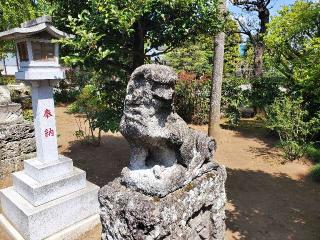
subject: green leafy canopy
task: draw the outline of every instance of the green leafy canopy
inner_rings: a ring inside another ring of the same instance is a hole
[[[201,33],[206,34],[212,34],[222,26],[218,18],[217,5],[217,0],[174,0],[170,1],[160,0],[89,0],[87,9],[83,11],[76,17],[69,16],[69,28],[78,36],[73,40],[65,40],[63,44],[74,52],[68,55],[65,59],[69,64],[80,64],[97,69],[115,68],[130,72],[133,70],[133,53],[137,45],[142,44],[144,61],[148,62],[152,57],[171,50],[180,45],[188,39],[193,39]],[[138,35],[142,43],[135,40]]]

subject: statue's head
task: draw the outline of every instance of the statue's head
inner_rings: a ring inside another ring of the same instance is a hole
[[[152,64],[148,65],[144,65],[136,69],[133,73],[129,82],[127,92],[126,104],[133,106],[141,106],[141,105],[153,107],[157,110],[161,108],[165,108],[170,107],[171,109],[173,103],[174,89],[177,78],[177,74],[169,67],[161,65]]]

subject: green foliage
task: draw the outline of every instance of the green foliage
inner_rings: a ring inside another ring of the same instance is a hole
[[[4,31],[18,26],[23,22],[31,19],[35,17],[36,13],[33,1],[29,0],[0,0],[0,31]],[[14,44],[10,41],[0,41],[0,57],[4,57],[6,53],[10,52],[14,52]]]
[[[125,82],[123,81],[107,80],[103,79],[101,75],[96,72],[92,77],[91,81],[82,88],[80,93],[77,97],[75,102],[69,106],[69,113],[79,113],[84,114],[86,121],[90,129],[86,131],[85,127],[81,126],[80,122],[78,123],[79,129],[75,135],[80,138],[82,138],[90,143],[99,144],[101,140],[101,131],[105,132],[110,131],[114,132],[118,131],[123,109],[123,102],[125,95]]]
[[[237,33],[238,30],[238,26],[235,20],[228,18],[225,25],[226,38],[225,40],[224,61],[224,75],[228,77],[233,76],[234,76],[236,72],[239,68],[241,63],[240,51],[239,50],[240,48],[241,38],[239,33]]]
[[[83,113],[86,119],[85,122],[88,123],[90,132],[86,136],[81,128],[74,134],[78,137],[82,137],[93,143],[100,143],[102,129],[98,129],[98,135],[96,138],[94,130],[98,127],[97,123],[97,119],[99,115],[106,107],[103,102],[101,94],[98,90],[94,85],[86,85],[82,90],[76,101],[70,109],[71,112]]]
[[[62,80],[59,84],[57,89],[55,89],[54,95],[54,99],[56,103],[71,103],[75,101],[76,101],[77,97],[79,94],[79,90],[74,88],[71,88],[65,85],[65,81]]]
[[[53,16],[58,9],[57,9],[60,3],[56,0],[37,0],[35,3],[35,7],[37,15],[38,16],[45,16],[43,15]],[[68,2],[67,0],[66,2]]]
[[[2,76],[0,73],[0,85],[3,85],[14,84],[16,81],[15,77],[11,76]]]
[[[1,18],[0,25],[0,29],[1,31],[16,27],[21,23],[26,20],[28,20],[32,19],[35,15],[35,10],[33,2],[29,0],[0,0]]]
[[[161,49],[156,54],[153,49],[159,49],[165,47],[167,51],[171,50],[179,45],[189,39],[193,39],[200,33],[212,34],[221,25],[217,18],[217,13],[216,0],[176,0],[172,1],[156,0],[141,0],[137,1],[127,0],[122,1],[112,0],[90,0],[87,4],[87,9],[83,11],[76,17],[69,16],[69,28],[78,36],[73,40],[67,39],[63,40],[64,45],[73,51],[64,58],[67,63],[84,65],[88,68],[115,72],[115,70],[122,70],[131,73],[134,67],[133,54],[140,45],[144,46],[143,52],[137,53],[145,56],[140,56],[146,61],[151,57],[162,53]]]
[[[199,77],[205,75],[212,75],[213,55],[213,40],[212,36],[204,35],[199,35],[196,39],[192,41],[188,41],[184,42],[183,46],[175,48],[172,52],[169,53],[164,56],[164,61],[170,66],[174,68],[179,72],[183,71],[195,73]],[[236,70],[239,66],[240,59],[239,46],[240,40],[240,35],[231,33],[237,31],[237,27],[234,21],[229,18],[225,27],[228,32],[225,45],[224,66],[224,71],[225,75],[234,75]]]
[[[313,145],[309,145],[306,150],[306,155],[313,161],[317,163],[320,163],[320,149],[317,147]]]
[[[55,89],[54,96],[56,102],[65,103],[70,103],[75,101],[77,97],[80,93],[80,91],[86,84],[90,83],[91,78],[93,78],[93,73],[71,69],[70,69],[66,71],[66,79],[59,81],[59,86]]]
[[[320,180],[320,163],[319,163],[315,165],[311,168],[311,170],[310,174],[313,180],[319,182]]]
[[[283,77],[273,76],[262,76],[264,77],[250,79],[250,83],[252,84],[252,89],[251,89],[249,97],[252,105],[260,109],[260,110],[264,110],[265,108],[273,103],[275,99],[285,95],[285,91],[286,91],[283,87],[284,80]]]
[[[196,78],[195,74],[184,72],[179,73],[179,80],[176,86],[175,104],[177,113],[188,123],[199,124],[204,124],[208,123],[208,119],[210,108],[210,98],[211,82],[209,76],[200,78]],[[229,120],[229,124],[234,126],[238,124],[241,116],[241,109],[249,104],[247,91],[243,91],[240,86],[240,85],[245,83],[245,80],[238,78],[233,78],[225,78],[222,87],[222,94],[221,107],[222,111]]]
[[[301,95],[306,103],[308,103],[307,107],[310,114],[314,116],[315,113],[320,110],[320,65],[319,61],[320,47],[320,4],[309,1],[297,1],[291,6],[283,7],[277,16],[273,18],[269,25],[269,31],[265,38],[271,63],[277,69],[287,78],[287,86],[292,93]]]
[[[188,41],[184,42],[183,46],[176,48],[171,52],[165,55],[164,59],[166,63],[177,70],[180,74],[180,80],[176,88],[176,106],[178,114],[183,117],[186,122],[197,124],[204,124],[208,122],[211,84],[210,77],[212,73],[213,57],[213,40],[212,36],[205,35],[201,35],[194,41]],[[240,60],[239,48],[240,38],[239,34],[232,34],[231,32],[236,31],[237,27],[234,21],[228,19],[225,26],[227,34],[230,35],[226,38],[225,53],[225,63],[224,72],[225,76],[234,75]],[[236,124],[240,117],[240,102],[244,99],[238,99],[241,92],[239,85],[237,89],[233,89],[234,85],[230,86],[238,79],[228,80],[223,85],[224,90],[223,93],[225,99],[223,109],[232,123]],[[233,90],[239,94],[233,96]]]
[[[267,108],[267,126],[268,128],[277,132],[279,136],[281,144],[285,153],[285,157],[291,160],[301,157],[305,153],[306,149],[312,138],[315,133],[319,131],[320,123],[320,114],[316,115],[318,116],[308,120],[308,111],[304,109],[303,102],[301,98],[296,99],[292,99],[285,97],[281,99],[277,99],[272,105]]]
[[[172,50],[186,41],[194,41],[199,34],[212,34],[222,26],[222,21],[218,20],[217,0],[176,0],[172,1],[156,0],[141,0],[137,1],[127,0],[122,1],[112,0],[94,0],[84,1],[82,5],[77,1],[64,1],[56,0],[61,12],[68,13],[68,20],[62,18],[62,24],[68,23],[67,28],[76,35],[76,39],[63,39],[61,42],[63,46],[62,51],[64,55],[63,60],[66,64],[79,67],[81,71],[96,72],[107,77],[96,82],[87,81],[96,87],[106,105],[101,107],[98,114],[94,114],[93,125],[104,130],[117,129],[119,123],[125,91],[125,81],[119,81],[116,89],[108,89],[111,87],[109,79],[126,79],[136,67],[155,58],[159,60],[159,55]],[[54,16],[59,16],[59,12],[55,9]],[[59,22],[59,18],[55,17],[55,21]]]
[[[209,37],[202,35],[194,42],[189,41],[184,43],[184,46],[175,49],[169,53],[164,56],[164,60],[167,64],[175,69],[179,72],[190,72],[194,73],[198,77],[205,75],[211,75],[212,69],[212,59],[213,55],[212,46],[212,37]]]
[[[24,109],[22,113],[23,113],[23,118],[28,121],[32,122],[33,120],[33,114],[32,109]]]
[[[318,49],[312,49],[319,40],[320,26],[319,27],[320,5],[315,3],[303,1],[297,1],[291,6],[287,6],[283,7],[278,16],[274,17],[269,25],[269,30],[265,39],[269,50],[274,58],[273,59],[275,63],[284,75],[293,78],[298,81],[304,81],[308,78],[315,77],[311,75],[309,76],[304,71],[308,71],[311,66],[309,60],[315,61],[317,60],[309,55],[317,54]],[[305,70],[301,72],[299,74],[299,70]],[[312,65],[313,67],[319,65]]]
[[[204,124],[208,122],[209,107],[210,97],[210,82],[209,78],[196,79],[196,75],[185,72],[181,72],[179,75],[179,80],[176,86],[175,105],[177,113],[183,118],[186,122],[196,124]]]
[[[237,126],[239,123],[241,115],[241,110],[242,108],[247,106],[248,104],[248,98],[247,96],[248,94],[246,90],[242,90],[240,86],[246,83],[244,79],[238,78],[233,77],[233,78],[229,77],[231,78],[226,78],[223,80],[222,87],[222,91],[221,108],[222,112],[224,112],[226,117],[228,118],[228,123],[232,126]]]

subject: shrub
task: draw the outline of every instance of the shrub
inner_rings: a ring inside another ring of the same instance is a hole
[[[77,99],[70,107],[68,112],[76,113],[80,113],[84,114],[85,118],[85,122],[88,124],[89,128],[89,132],[88,132],[82,128],[81,124],[78,123],[79,130],[75,132],[75,136],[80,139],[86,140],[87,142],[99,145],[101,138],[101,133],[102,129],[98,128],[98,136],[96,136],[94,131],[98,127],[96,122],[99,114],[105,109],[105,105],[103,102],[101,94],[97,88],[93,85],[86,85],[82,90]]]
[[[95,82],[88,84],[84,87],[74,103],[69,106],[68,111],[71,113],[82,113],[85,117],[85,121],[89,127],[88,131],[86,127],[81,125],[81,122],[77,122],[79,130],[75,134],[76,137],[94,145],[99,145],[101,141],[101,131],[110,131],[115,132],[119,130],[119,125],[123,109],[123,102],[125,95],[125,83],[122,81],[107,81],[104,85],[100,85]],[[96,128],[99,132],[95,133]]]
[[[175,104],[177,113],[188,123],[199,124],[204,124],[208,123],[208,119],[210,108],[211,81],[209,76],[203,76],[199,79],[197,79],[195,74],[184,72],[179,73],[179,79],[176,88]],[[248,94],[246,90],[242,90],[241,86],[245,81],[239,78],[225,78],[222,87],[222,91],[221,110],[229,120],[230,125],[238,125],[241,115],[241,109],[248,105]]]
[[[309,158],[313,161],[317,163],[320,163],[320,149],[313,145],[309,145],[306,150],[306,153]]]
[[[310,143],[314,134],[319,130],[320,117],[319,113],[317,118],[308,119],[308,111],[303,109],[303,102],[301,98],[296,99],[292,99],[285,97],[280,99],[276,99],[274,103],[266,109],[267,117],[266,126],[271,129],[277,132],[279,136],[281,144],[285,153],[285,157],[291,160],[301,157],[306,151],[307,147]]]
[[[69,103],[74,102],[77,98],[78,94],[79,96],[80,90],[77,88],[67,88],[65,89],[61,88],[61,83],[62,85],[64,81],[61,81],[61,82],[58,87],[54,92],[54,96],[55,102],[60,103]]]
[[[75,69],[69,69],[67,70],[66,71],[66,79],[59,81],[58,87],[55,88],[54,95],[55,101],[59,103],[71,103],[75,101],[83,88],[88,84],[91,84],[96,77],[101,77],[96,73],[92,71],[83,71]]]
[[[188,123],[199,124],[206,124],[208,121],[210,97],[210,79],[204,76],[199,79],[197,79],[195,74],[185,72],[179,73],[179,79],[176,86],[175,105],[177,113]]]
[[[311,170],[310,174],[313,180],[319,182],[320,180],[320,163],[319,163],[315,165],[311,168]]]
[[[255,108],[264,111],[266,107],[272,104],[275,100],[277,98],[283,97],[285,93],[285,89],[282,87],[284,80],[282,77],[272,76],[265,76],[258,78],[254,78],[250,80],[252,86],[249,97],[252,104]]]
[[[244,80],[240,78],[225,78],[222,85],[222,90],[221,109],[222,111],[228,119],[228,123],[232,126],[234,126],[238,125],[240,120],[241,114],[241,109],[249,105],[248,98],[248,90],[242,90],[241,85],[245,83],[245,80]]]

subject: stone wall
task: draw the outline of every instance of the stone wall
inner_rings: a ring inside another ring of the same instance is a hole
[[[100,190],[99,199],[101,206],[101,219],[103,227],[102,240],[181,240],[201,240],[205,239],[216,240],[220,240],[224,239],[225,222],[225,216],[224,207],[226,200],[225,188],[226,172],[224,167],[218,167],[218,168],[195,179],[190,183],[185,186],[162,198],[149,196],[122,185],[118,179],[104,187]]]
[[[9,124],[0,124],[0,179],[11,173],[22,169],[24,160],[34,157],[36,149],[35,143],[34,132],[34,128],[32,123],[26,121],[22,121]]]
[[[30,158],[35,156],[36,149],[34,135],[34,128],[32,123],[28,122],[23,119],[21,105],[16,103],[11,102],[10,94],[9,89],[5,86],[0,86],[0,179],[13,172],[21,169],[23,165],[23,160]]]

